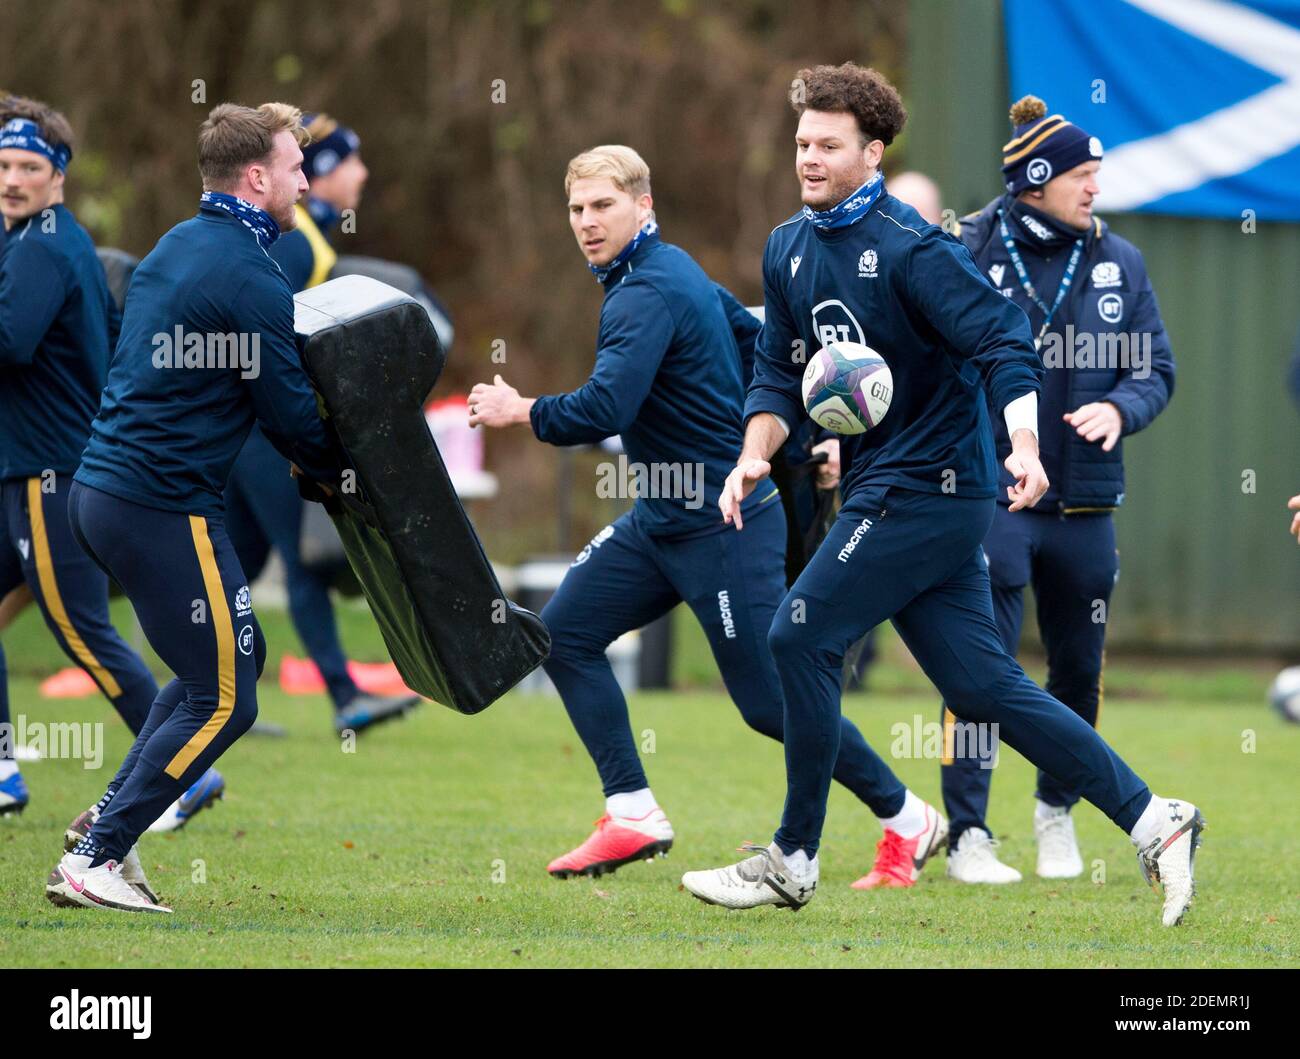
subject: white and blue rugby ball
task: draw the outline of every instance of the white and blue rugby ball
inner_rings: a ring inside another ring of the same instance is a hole
[[[825,346],[812,357],[802,378],[802,396],[808,415],[822,427],[838,434],[851,435],[863,434],[877,426],[888,412],[893,396],[892,374],[887,363],[877,352],[864,344],[847,341],[836,341]]]

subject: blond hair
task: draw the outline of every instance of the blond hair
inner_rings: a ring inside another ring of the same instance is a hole
[[[601,145],[575,156],[568,164],[565,177],[565,194],[569,194],[575,180],[594,178],[609,178],[619,190],[629,193],[634,199],[650,193],[650,170],[648,165],[635,149],[622,145]]]
[[[310,142],[310,136],[301,124],[301,110],[288,104],[272,102],[253,108],[231,103],[223,103],[213,108],[200,128],[198,136],[198,166],[205,190],[227,190],[237,184],[244,167],[265,160],[271,152],[275,135],[283,131],[290,131],[300,147]]]

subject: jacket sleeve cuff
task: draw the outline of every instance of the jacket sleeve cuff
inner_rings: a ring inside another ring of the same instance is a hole
[[[1121,420],[1121,437],[1136,431],[1140,428],[1139,419],[1133,406],[1129,401],[1112,393],[1101,399],[1103,403],[1109,403],[1116,408]]]
[[[529,424],[535,436],[542,441],[547,441],[542,432],[544,428],[543,417],[546,409],[550,402],[550,396],[540,396],[534,402],[529,411]]]
[[[803,410],[802,406],[792,398],[785,394],[776,390],[766,388],[751,391],[747,398],[744,409],[744,423],[747,424],[750,418],[759,413],[768,413],[776,417],[783,427],[788,438],[793,424],[799,423]]]

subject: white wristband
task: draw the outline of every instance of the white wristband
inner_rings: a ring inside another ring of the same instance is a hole
[[[1014,436],[1017,429],[1027,429],[1038,439],[1038,394],[1032,391],[1013,400],[1006,405],[1003,411],[1004,418],[1009,436]]]
[[[774,418],[781,428],[784,434],[783,442],[790,434],[790,429],[788,424],[784,419],[784,418],[774,413],[769,413]]]

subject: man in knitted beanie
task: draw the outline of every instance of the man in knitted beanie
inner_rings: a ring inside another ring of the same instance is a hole
[[[1003,498],[985,542],[996,619],[1006,650],[1014,654],[1020,641],[1024,586],[1033,585],[1048,667],[1047,690],[1095,727],[1100,712],[1104,639],[1111,593],[1119,572],[1112,512],[1125,498],[1120,438],[1144,429],[1166,406],[1174,387],[1174,361],[1140,252],[1094,216],[1103,151],[1100,141],[1031,95],[1011,107],[1012,138],[1003,148],[1004,194],[977,213],[962,219],[956,233],[972,254],[981,273],[1027,313],[1046,369],[1039,413],[1041,461],[1052,483],[1037,508],[1012,512]],[[963,882],[1004,883],[1020,881],[1020,873],[999,861],[985,820],[994,759],[946,752],[941,777],[951,822],[948,874]],[[1083,869],[1070,814],[1079,792],[1040,770],[1036,794],[1037,875],[1048,878],[1077,877]],[[1001,458],[1011,449],[999,417],[991,415]],[[961,710],[945,704],[945,730]]]

